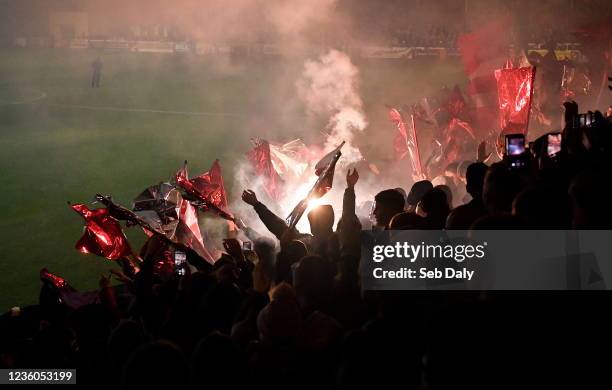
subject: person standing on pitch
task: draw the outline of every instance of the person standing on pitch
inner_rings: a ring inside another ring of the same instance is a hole
[[[92,68],[93,70],[91,86],[93,88],[98,88],[100,87],[100,83],[102,67],[102,62],[100,58],[98,56],[92,64]]]

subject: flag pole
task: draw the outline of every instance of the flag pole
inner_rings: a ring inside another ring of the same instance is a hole
[[[414,114],[410,114],[411,120],[411,125],[414,138],[415,142],[416,159],[416,163],[418,170],[418,175],[422,180],[424,177],[424,173],[422,168],[418,138],[417,134]]]
[[[95,197],[96,200],[101,203],[110,210],[112,216],[117,219],[126,221],[140,226],[151,233],[160,235],[169,241],[171,241],[161,232],[151,226],[141,218],[132,211],[124,207],[113,202],[110,196],[105,196],[98,193]]]
[[[536,66],[532,66],[531,79],[531,86],[529,102],[529,108],[527,117],[527,121],[525,129],[525,133],[524,135],[526,139],[527,137],[529,125],[532,109],[533,104],[532,104],[534,88],[535,88],[535,84]]]

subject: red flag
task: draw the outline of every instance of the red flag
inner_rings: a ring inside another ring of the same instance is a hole
[[[177,185],[184,189],[189,195],[195,198],[199,203],[195,205],[201,210],[206,211],[210,210],[215,212],[220,216],[231,221],[234,218],[228,210],[228,203],[222,175],[219,160],[215,160],[210,170],[194,178],[189,179],[185,162],[184,166],[178,171],[175,177]]]
[[[286,221],[290,229],[294,228],[308,206],[309,200],[317,199],[323,196],[332,188],[335,169],[336,164],[341,155],[341,149],[345,143],[344,140],[338,147],[324,156],[315,166],[315,173],[318,177],[317,181],[316,181],[306,197],[297,204],[287,218]]]
[[[254,148],[247,153],[247,157],[254,169],[256,175],[263,178],[266,192],[271,199],[278,201],[283,195],[283,191],[281,187],[281,178],[274,168],[271,157],[270,146],[267,141],[261,139],[257,139],[253,141],[254,143]]]
[[[345,142],[342,142],[341,145],[324,156],[315,166],[315,175],[319,176],[318,185],[315,185],[314,194],[313,198],[319,198],[326,194],[332,187],[336,163],[341,155],[340,151]]]
[[[389,113],[390,120],[395,124],[398,131],[394,140],[394,147],[397,160],[401,160],[407,155],[409,156],[412,168],[413,176],[420,178],[424,177],[422,168],[415,121],[413,115],[410,116],[410,126],[408,129],[400,112],[400,111],[394,108],[390,108]]]
[[[67,281],[63,278],[50,272],[45,268],[43,268],[40,272],[40,276],[41,280],[46,281],[50,283],[54,286],[59,289],[60,288],[69,287],[69,285]]]
[[[214,263],[214,258],[204,244],[198,222],[197,214],[195,209],[188,201],[183,200],[180,207],[179,215],[179,219],[172,241],[183,245],[195,251],[198,255],[206,260],[210,263]]]
[[[215,160],[209,171],[205,172],[198,176],[190,179],[188,179],[186,167],[181,168],[177,174],[177,182],[181,181],[183,184],[190,188],[208,201],[208,203],[224,210],[226,210],[228,205],[226,193],[219,160]]]
[[[535,67],[523,67],[512,69],[499,69],[495,71],[495,76],[497,80],[500,127],[505,134],[521,133],[526,135],[528,130],[529,119],[535,76]]]
[[[473,32],[459,36],[457,43],[460,49],[465,71],[469,79],[467,93],[471,100],[471,109],[474,114],[475,124],[482,130],[488,131],[495,126],[498,113],[496,94],[497,90],[494,71],[504,64],[507,57],[510,40],[509,28],[511,24],[509,18],[502,18],[488,23]]]
[[[401,114],[398,109],[393,108],[389,108],[389,117],[391,122],[395,124],[397,129],[397,133],[394,139],[394,148],[395,152],[396,160],[401,160],[405,157],[408,152],[408,136],[403,119]]]
[[[466,139],[466,137],[457,137],[454,133],[459,130],[463,130],[470,138],[476,140],[476,136],[474,131],[470,124],[457,118],[453,118],[449,123],[446,130],[448,137],[452,137],[458,139]],[[447,142],[448,144],[448,139]]]
[[[111,260],[115,260],[132,254],[132,251],[118,221],[109,214],[109,210],[106,208],[91,210],[85,205],[81,204],[75,204],[70,206],[84,218],[86,222],[83,235],[76,244],[76,249],[83,253],[92,253],[106,258]]]
[[[63,278],[50,272],[44,267],[39,273],[41,281],[52,284],[57,290],[63,304],[73,309],[77,309],[90,304],[96,304],[100,302],[99,296],[98,292],[80,292],[75,289]]]

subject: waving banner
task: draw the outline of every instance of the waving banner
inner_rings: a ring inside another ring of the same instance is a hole
[[[495,71],[498,91],[498,100],[500,128],[504,134],[510,134],[521,133],[526,135],[528,130],[535,75],[536,67],[522,67],[511,69],[499,69]]]

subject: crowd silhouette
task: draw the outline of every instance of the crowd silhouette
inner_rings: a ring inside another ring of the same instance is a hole
[[[355,211],[355,187],[360,184],[357,170],[348,170],[342,211],[323,204],[308,213],[311,234],[299,233],[259,201],[255,192],[246,189],[242,196],[277,240],[254,236],[252,250],[245,250],[236,239],[225,239],[225,253],[212,266],[188,250],[187,260],[193,268],[183,276],[162,277],[154,272],[153,259],[168,248],[153,237],[141,255],[144,261],[138,274],[116,273],[123,283],[116,287],[103,275],[93,303],[73,304],[66,292],[43,273],[39,304],[6,313],[0,319],[0,367],[5,368],[77,368],[77,383],[130,389],[155,387],[180,388],[295,388],[340,389],[376,387],[417,389],[486,388],[565,384],[611,384],[605,355],[611,339],[606,312],[610,302],[608,293],[428,292],[363,291],[360,284],[360,233],[363,227]],[[506,158],[491,165],[476,160],[462,165],[452,183],[464,187],[465,198],[453,200],[449,185],[434,186],[427,180],[416,182],[407,194],[399,189],[382,189],[373,200],[374,229],[609,229],[612,225],[608,183],[610,177],[612,121],[597,111],[589,127],[575,127],[576,103],[566,103],[566,125],[562,132],[562,150],[554,155],[547,154],[546,135],[536,140],[525,154],[525,164],[516,170]],[[334,230],[334,212],[342,214]]]

